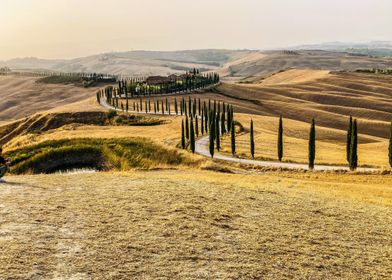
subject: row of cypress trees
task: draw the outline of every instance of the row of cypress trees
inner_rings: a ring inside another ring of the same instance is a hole
[[[200,74],[199,70],[195,70],[180,76],[172,75],[168,77],[156,77],[138,78],[122,79],[118,81],[118,86],[114,87],[110,86],[111,95],[110,98],[118,98],[123,99],[143,97],[156,95],[169,94],[182,93],[194,91],[200,89],[219,83],[220,79],[219,74],[215,73],[208,73]],[[102,94],[102,92],[97,92],[97,94]],[[111,99],[108,103],[112,103]]]
[[[346,155],[347,160],[350,170],[353,171],[357,169],[358,165],[358,128],[357,121],[350,116],[347,134]],[[219,152],[220,148],[220,136],[227,132],[220,132],[219,125],[219,115],[216,115],[216,119],[212,117],[209,123],[210,130],[209,137],[209,148],[211,157],[214,157],[215,146]],[[311,122],[308,141],[308,166],[310,170],[313,170],[315,166],[316,148],[316,128],[315,119],[313,118]],[[231,151],[234,157],[236,152],[235,129],[235,124],[233,116],[232,105],[229,110],[228,121],[227,123],[222,122],[230,133],[231,147]],[[283,119],[281,114],[279,118],[278,135],[278,139],[277,143],[278,147],[278,157],[279,161],[282,161],[283,155]],[[254,127],[253,119],[250,122],[250,152],[252,159],[254,159],[255,151]],[[391,120],[390,131],[390,136],[388,152],[389,163],[392,168],[392,122]],[[194,154],[195,150],[195,139],[193,129],[193,121],[191,117],[191,139],[190,137],[191,150]],[[182,146],[185,150],[185,137],[183,131],[182,143],[184,144]],[[188,120],[187,116],[186,123]]]
[[[208,104],[204,101],[199,114],[187,114],[185,118],[185,123],[182,119],[181,134],[181,145],[184,150],[188,141],[192,152],[195,153],[195,140],[200,135],[209,134],[210,144],[210,153],[213,158],[215,148],[219,151],[221,146],[220,141],[221,136],[233,130],[234,124],[234,111],[232,105],[218,102],[209,100]],[[190,100],[189,107],[192,108],[196,101]],[[235,154],[235,148],[232,153]],[[199,124],[199,119],[200,121],[200,127]]]

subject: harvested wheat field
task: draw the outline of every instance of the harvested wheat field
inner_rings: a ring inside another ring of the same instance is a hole
[[[15,75],[9,75],[7,76],[0,76],[0,121],[4,121],[15,120],[42,111],[48,110],[60,106],[83,100],[95,96],[96,88],[86,88],[69,85],[35,83],[40,77],[21,76]]]
[[[25,279],[300,279],[306,278],[317,279],[389,279],[392,274],[392,179],[387,176],[280,173],[266,173],[259,175],[224,174],[201,171],[176,170],[148,172],[21,176],[8,178],[0,187],[1,214],[0,233],[0,278]]]

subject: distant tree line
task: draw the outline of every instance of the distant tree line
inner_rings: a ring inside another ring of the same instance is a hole
[[[160,76],[141,77],[124,79],[120,79],[117,86],[110,89],[109,103],[112,103],[112,99],[126,99],[126,100],[134,98],[158,95],[181,93],[189,92],[204,88],[216,84],[221,80],[217,73],[200,73],[198,69],[194,69],[181,75],[171,75],[166,77]],[[104,95],[107,98],[105,90],[99,92],[101,99]]]
[[[372,68],[370,69],[357,69],[356,72],[361,73],[366,73],[377,74],[392,75],[392,68],[386,69]]]

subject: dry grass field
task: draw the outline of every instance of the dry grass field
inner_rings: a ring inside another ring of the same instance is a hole
[[[0,279],[389,279],[392,275],[392,188],[391,176],[367,175],[301,174],[297,173],[227,174],[186,170],[120,173],[45,175],[8,177],[0,188]]]
[[[95,95],[97,88],[90,88],[86,89],[81,87],[77,87],[70,85],[53,85],[38,83],[34,82],[39,78],[35,77],[10,75],[8,76],[0,76],[0,121],[6,121],[18,119],[39,112],[48,110],[60,106],[80,101]]]

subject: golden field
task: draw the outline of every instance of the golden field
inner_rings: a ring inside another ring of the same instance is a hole
[[[147,172],[19,176],[7,178],[7,183],[1,185],[0,196],[1,205],[0,244],[0,274],[2,278],[27,279],[255,279],[327,279],[361,279],[365,278],[388,279],[392,274],[391,206],[392,202],[392,180],[390,176],[370,175],[270,173],[250,174],[226,174],[185,169]]]

